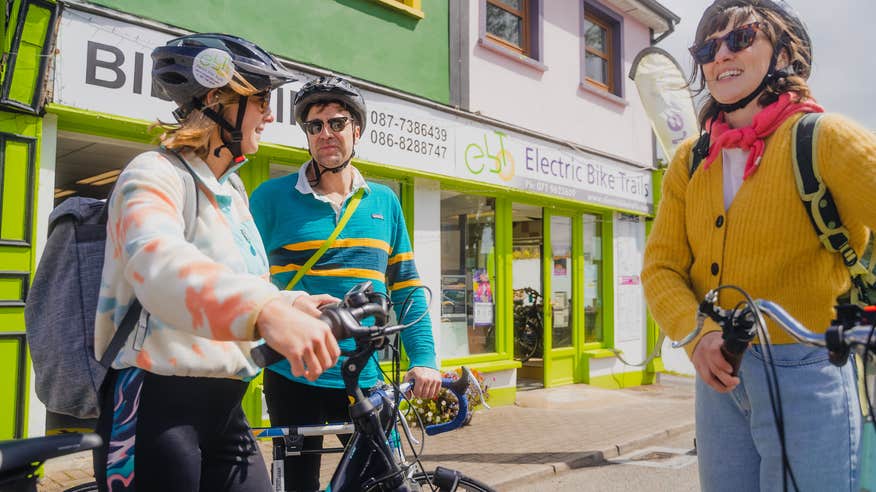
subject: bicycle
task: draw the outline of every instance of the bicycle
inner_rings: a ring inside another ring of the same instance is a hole
[[[376,350],[383,348],[389,336],[415,323],[387,326],[391,303],[385,294],[373,291],[371,282],[363,282],[349,291],[342,302],[324,307],[322,317],[337,339],[353,338],[357,344],[355,350],[341,353],[348,358],[342,362],[342,376],[351,404],[349,408],[352,424],[347,423],[318,426],[274,427],[254,429],[257,438],[275,438],[271,473],[275,490],[284,491],[283,457],[288,453],[320,453],[343,452],[340,462],[332,476],[328,490],[335,492],[354,491],[408,491],[431,490],[449,491],[462,490],[490,492],[490,487],[457,471],[438,466],[434,472],[425,472],[414,447],[417,443],[399,409],[401,398],[416,383],[386,384],[371,390],[368,395],[359,385],[359,375]],[[465,392],[470,381],[469,373],[463,370],[463,376],[455,381],[444,379],[441,385],[451,390],[459,399],[459,409],[454,421],[425,427],[425,435],[432,435],[453,430],[463,425],[469,411]],[[344,448],[302,450],[303,436],[341,434],[352,432],[352,436]],[[265,344],[252,350],[252,359],[263,368],[284,357]],[[401,426],[415,460],[408,463],[396,426]],[[359,322],[370,317],[375,319],[374,326],[362,326]]]
[[[866,401],[866,412],[863,407],[864,427],[862,463],[872,463],[872,458],[876,452],[876,421],[873,410],[873,381],[876,371],[876,306],[861,307],[853,304],[836,305],[836,317],[824,333],[815,333],[805,327],[778,304],[764,299],[753,299],[741,288],[730,285],[722,285],[708,292],[699,306],[694,330],[681,340],[672,343],[673,349],[689,344],[701,332],[706,318],[711,318],[721,327],[723,340],[720,351],[733,368],[732,374],[736,376],[749,343],[758,335],[764,347],[764,365],[772,362],[769,337],[763,315],[768,315],[781,328],[801,344],[827,349],[829,362],[837,366],[842,366],[849,362],[852,350],[863,359],[863,372],[859,377],[863,384],[862,402]],[[783,467],[783,481],[790,477],[794,488],[798,489],[785,452],[783,423],[778,382],[774,372],[767,371],[771,398],[779,437],[782,441]],[[746,300],[732,309],[725,309],[716,305],[719,291],[727,288],[739,291]],[[861,490],[872,490],[876,477],[865,467],[861,477]],[[867,426],[875,432],[866,433]]]
[[[515,359],[524,362],[541,353],[543,330],[543,296],[537,291],[528,287],[515,291],[514,305],[514,321]]]
[[[102,443],[100,436],[93,433],[66,433],[57,435],[5,441],[0,442],[0,490],[11,492],[37,492],[38,477],[37,471],[47,460],[66,455],[99,447]],[[94,492],[98,490],[95,482],[75,486],[64,492]]]

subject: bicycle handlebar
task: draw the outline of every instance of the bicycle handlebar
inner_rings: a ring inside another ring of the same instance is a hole
[[[376,293],[371,290],[371,282],[363,282],[346,294],[343,302],[326,305],[321,308],[322,312],[320,319],[329,325],[333,334],[337,340],[352,338],[359,340],[366,340],[380,338],[401,331],[406,325],[384,326],[389,318],[390,304],[386,296],[380,293]],[[285,359],[283,355],[267,345],[261,345],[251,350],[251,356],[254,362],[260,367],[266,367]],[[360,325],[361,320],[374,316],[376,325],[370,326],[364,326]]]
[[[0,478],[6,478],[4,474],[17,472],[30,473],[46,460],[80,451],[93,449],[102,445],[102,441],[99,435],[92,433],[66,433],[56,435],[0,442]]]
[[[722,352],[729,344],[737,349],[741,346],[741,350],[727,350],[740,357],[753,337],[756,323],[754,310],[764,313],[776,322],[778,326],[800,343],[828,349],[830,361],[839,367],[847,362],[851,348],[856,345],[868,347],[872,350],[876,350],[876,333],[873,328],[876,323],[876,306],[860,307],[856,305],[836,305],[837,316],[824,333],[816,333],[808,329],[778,304],[768,300],[758,299],[753,301],[754,305],[739,311],[720,308],[716,304],[718,287],[707,293],[698,309],[695,329],[681,340],[672,343],[672,348],[678,348],[688,344],[700,333],[707,317],[714,319],[722,329],[722,335],[725,341]]]

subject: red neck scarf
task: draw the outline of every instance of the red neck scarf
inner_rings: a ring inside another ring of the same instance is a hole
[[[723,113],[710,125],[709,130],[711,142],[709,153],[704,162],[703,167],[707,168],[714,161],[724,148],[739,148],[745,151],[750,151],[745,167],[743,179],[748,179],[757,169],[764,151],[765,145],[764,139],[770,135],[790,116],[799,112],[824,112],[823,108],[812,100],[806,100],[800,103],[796,94],[787,92],[780,95],[777,101],[763,108],[755,115],[751,126],[740,128],[732,128],[725,122]]]

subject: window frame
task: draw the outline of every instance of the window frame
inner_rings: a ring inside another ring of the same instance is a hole
[[[613,26],[609,25],[603,20],[586,11],[584,16],[584,20],[595,26],[601,28],[605,33],[605,52],[600,51],[593,47],[588,46],[585,38],[585,51],[584,55],[585,73],[585,81],[597,87],[611,93],[614,86],[614,67],[615,63],[614,54],[615,49],[613,41]],[[587,55],[593,55],[605,61],[607,81],[604,83],[598,80],[594,79],[591,75],[586,73],[586,61]]]
[[[542,24],[544,0],[523,0],[523,5],[526,16],[524,20],[524,47],[519,47],[486,31],[487,5],[494,5],[508,12],[513,12],[498,0],[479,0],[479,32],[478,45],[490,51],[528,66],[533,69],[542,72],[546,71],[548,67],[543,64],[543,33]]]
[[[621,72],[623,60],[623,17],[619,14],[593,0],[582,0],[582,11],[580,17],[580,42],[581,88],[587,91],[625,105],[624,94],[624,80]],[[606,33],[606,44],[609,52],[604,53],[586,46],[586,24],[585,20],[604,29]],[[586,64],[586,58],[589,53],[608,61],[607,68],[608,84],[604,84],[599,81],[588,76]],[[602,55],[608,55],[607,59]]]
[[[530,22],[529,5],[529,0],[522,0],[522,10],[514,9],[502,0],[485,0],[485,21],[488,14],[486,9],[491,5],[513,15],[521,20],[522,27],[521,46],[516,45],[510,41],[493,34],[486,30],[486,23],[485,26],[485,33],[487,38],[506,47],[507,48],[523,55],[529,56],[531,49],[531,44],[529,41]]]

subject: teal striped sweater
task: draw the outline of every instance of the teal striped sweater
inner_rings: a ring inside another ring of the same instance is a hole
[[[340,298],[353,286],[364,280],[372,280],[375,290],[389,293],[399,315],[399,308],[413,288],[422,284],[418,275],[401,207],[395,194],[386,186],[369,182],[361,202],[337,239],[294,288],[313,294],[327,293]],[[266,181],[254,191],[250,199],[251,211],[269,255],[272,282],[282,289],[332,232],[348,203],[337,215],[331,205],[297,189],[299,173]],[[422,366],[438,369],[430,320],[427,312],[421,321],[403,331],[401,337],[411,367]],[[286,360],[269,368],[297,382],[332,388],[344,388],[339,363],[324,373],[314,383],[292,375]],[[376,360],[371,360],[361,374],[360,384],[367,388],[376,383],[380,375]],[[428,309],[421,289],[414,293],[414,303],[405,321],[415,320]],[[341,350],[352,350],[355,346],[351,338],[340,342]]]

